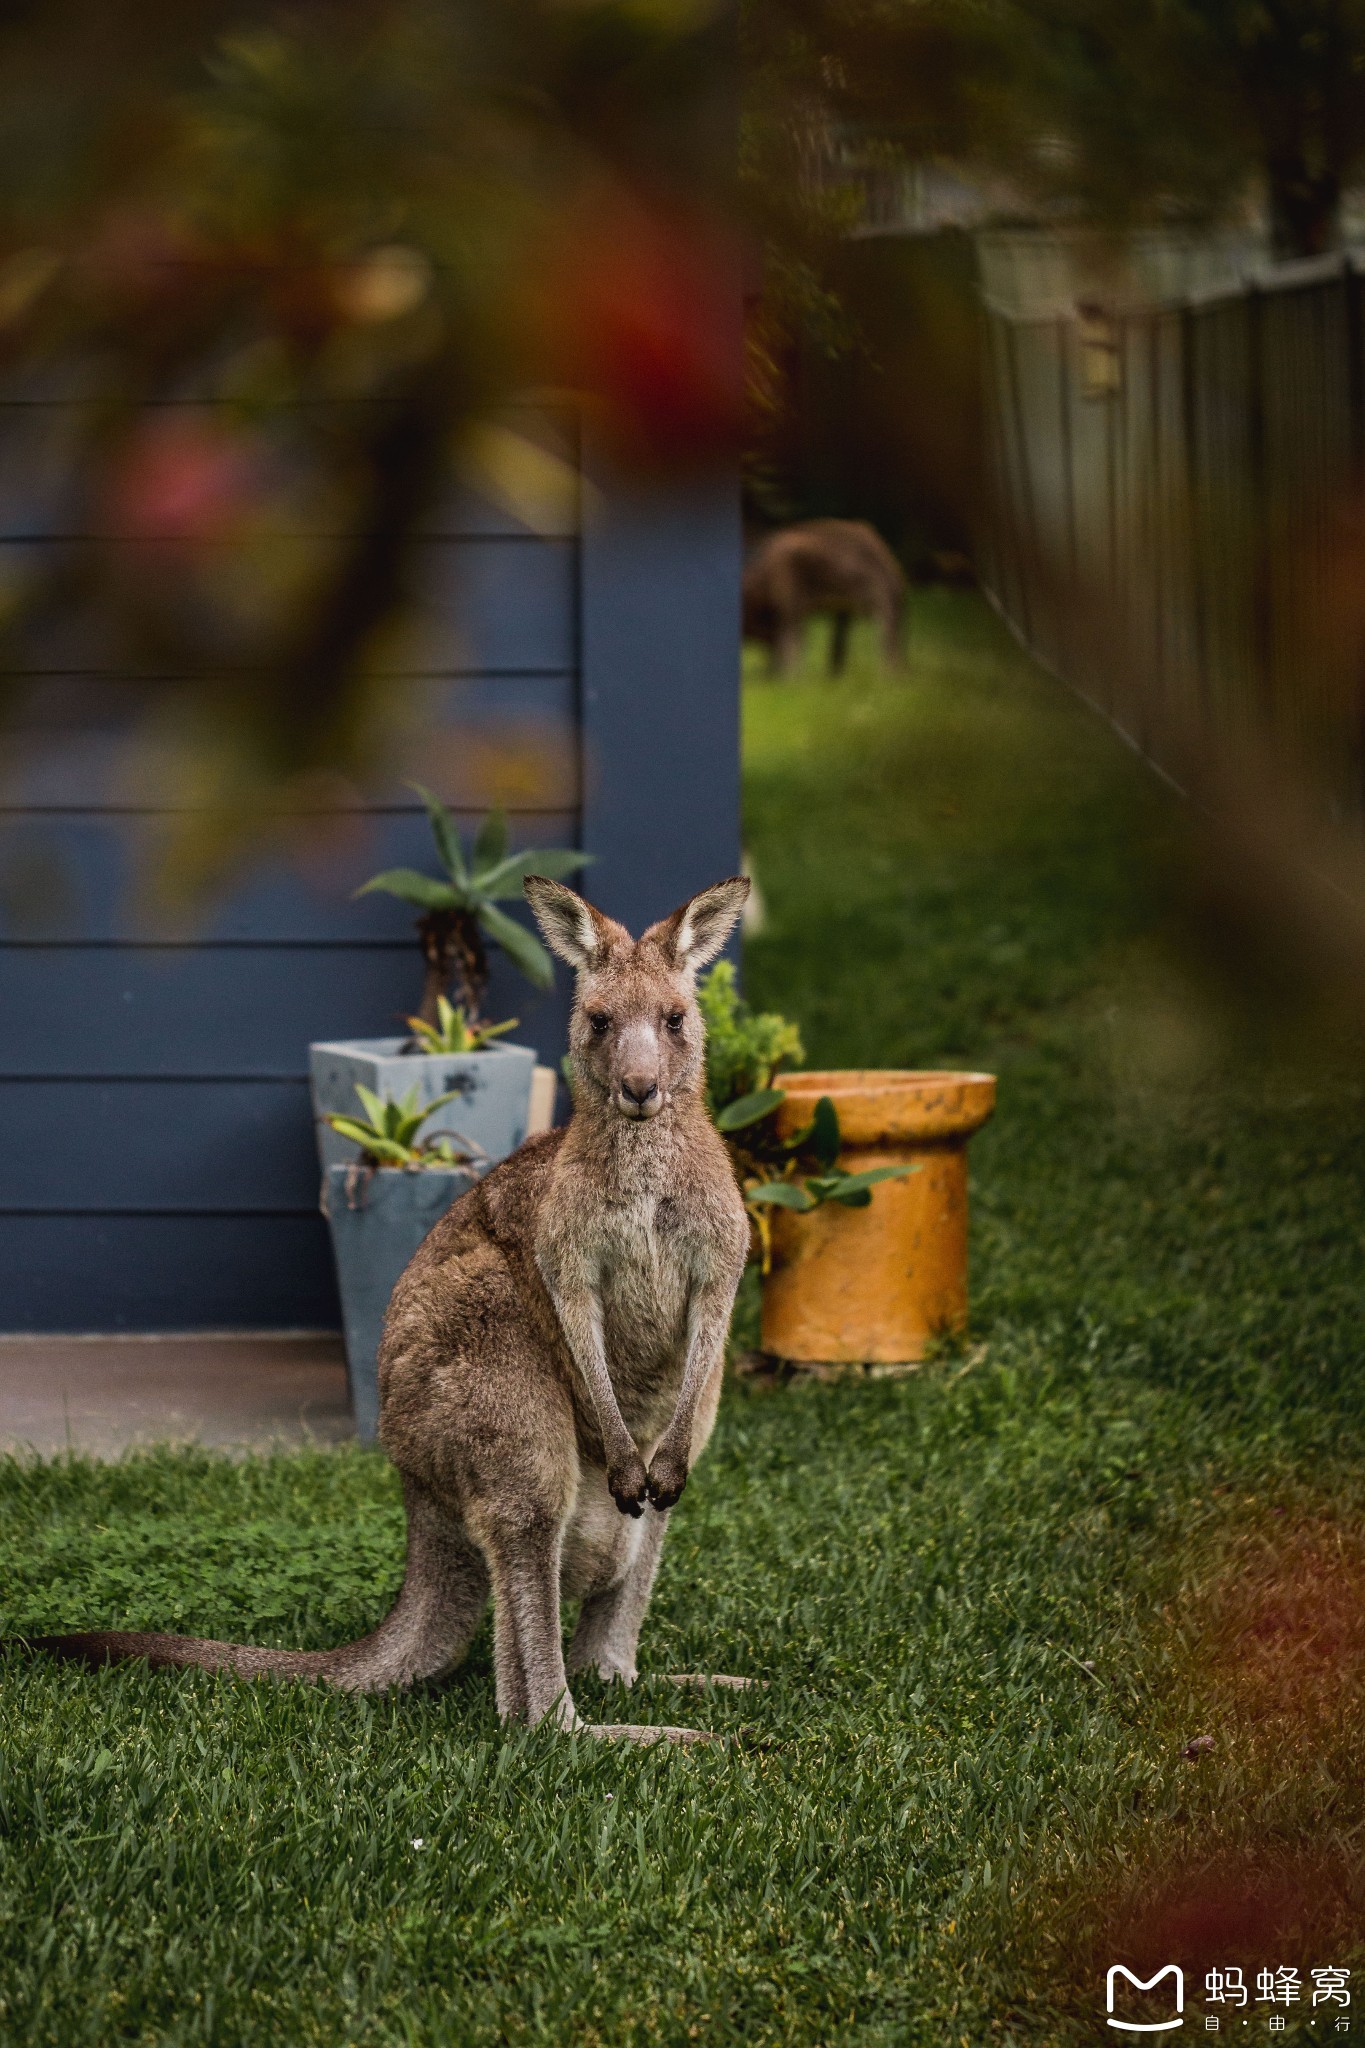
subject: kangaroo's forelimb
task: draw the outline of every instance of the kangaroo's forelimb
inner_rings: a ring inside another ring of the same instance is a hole
[[[591,1404],[604,1449],[609,1490],[621,1511],[637,1518],[642,1514],[647,1492],[647,1473],[641,1454],[623,1418],[607,1361],[602,1302],[598,1291],[586,1271],[569,1276],[556,1275],[547,1258],[543,1264],[552,1303]]]
[[[702,1397],[721,1372],[734,1291],[727,1281],[712,1281],[694,1288],[688,1302],[686,1362],[674,1412],[651,1457],[646,1483],[649,1498],[660,1511],[674,1506],[682,1493],[690,1469],[697,1416]]]

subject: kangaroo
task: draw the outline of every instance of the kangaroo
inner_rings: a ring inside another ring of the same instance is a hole
[[[787,673],[798,661],[805,622],[815,613],[832,612],[834,619],[830,662],[835,674],[843,670],[852,615],[870,615],[879,624],[884,658],[892,667],[901,663],[900,637],[906,594],[905,577],[888,547],[870,525],[857,521],[818,518],[775,532],[760,543],[747,565],[743,576],[743,635],[767,645],[777,673]]]
[[[704,1031],[695,996],[696,971],[718,954],[741,912],[750,884],[738,877],[705,889],[638,939],[560,882],[531,875],[523,887],[547,944],[578,973],[570,1029],[575,1102],[568,1126],[531,1138],[455,1202],[423,1242],[392,1294],[379,1356],[381,1441],[402,1477],[407,1523],[407,1569],[395,1606],[370,1636],[331,1651],[289,1652],[162,1634],[103,1632],[30,1639],[29,1647],[95,1664],[116,1660],[315,1680],[366,1692],[445,1677],[462,1661],[492,1592],[497,1710],[502,1719],[642,1741],[704,1739],[691,1729],[584,1723],[569,1692],[568,1673],[590,1668],[629,1687],[670,1512],[714,1427],[730,1311],[748,1250],[748,1220],[726,1150],[703,1105]],[[559,1609],[564,1596],[582,1601],[566,1667]]]

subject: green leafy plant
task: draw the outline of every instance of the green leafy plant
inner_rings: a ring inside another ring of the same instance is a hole
[[[398,1167],[408,1169],[444,1168],[474,1163],[483,1156],[479,1148],[456,1134],[445,1132],[419,1140],[417,1135],[421,1127],[436,1110],[454,1099],[460,1091],[449,1091],[419,1106],[415,1087],[397,1101],[380,1097],[360,1083],[355,1088],[365,1114],[364,1118],[330,1113],[325,1119],[332,1129],[361,1148],[362,1162],[372,1167]]]
[[[837,1109],[829,1095],[818,1098],[810,1122],[788,1138],[779,1135],[774,1114],[786,1098],[783,1090],[768,1089],[752,1093],[728,1106],[717,1123],[726,1135],[751,1219],[762,1272],[768,1272],[771,1262],[770,1212],[777,1207],[805,1214],[830,1201],[852,1209],[870,1205],[873,1187],[884,1181],[903,1178],[918,1169],[910,1165],[885,1166],[848,1174],[837,1165],[842,1139]]]
[[[786,1156],[789,1173],[745,1187],[745,1199],[751,1210],[776,1205],[804,1213],[829,1200],[852,1208],[870,1205],[872,1188],[883,1181],[902,1178],[918,1169],[909,1165],[879,1167],[851,1174],[839,1168],[837,1162],[842,1140],[838,1115],[832,1097],[819,1097],[810,1123],[788,1140],[770,1136],[768,1150]],[[777,1104],[754,1119],[756,1123],[771,1116]]]
[[[697,998],[707,1032],[707,1103],[721,1130],[737,1130],[752,1119],[745,1113],[735,1120],[741,1106],[771,1092],[773,1077],[780,1067],[799,1066],[805,1057],[798,1027],[778,1013],[755,1012],[738,992],[734,965],[724,960],[718,962],[698,986]]]
[[[497,1024],[472,1025],[468,1020],[463,1006],[452,1005],[444,994],[437,998],[437,1018],[434,1024],[416,1015],[406,1019],[421,1052],[432,1054],[458,1054],[481,1050],[492,1040],[516,1028],[520,1019],[513,1018]]]
[[[733,964],[719,961],[699,987],[698,1000],[707,1028],[708,1100],[716,1126],[725,1136],[755,1229],[764,1272],[770,1264],[769,1210],[780,1207],[804,1214],[830,1200],[851,1208],[868,1206],[874,1185],[917,1170],[909,1166],[883,1167],[850,1174],[838,1168],[841,1134],[837,1110],[830,1096],[819,1097],[809,1123],[788,1139],[778,1135],[775,1117],[787,1094],[773,1082],[780,1067],[797,1064],[805,1057],[798,1027],[778,1013],[755,1013],[738,993]]]
[[[448,809],[424,786],[413,783],[426,808],[444,878],[433,878],[411,868],[392,868],[370,878],[356,893],[387,892],[420,909],[417,927],[426,966],[424,991],[417,1015],[426,1024],[439,1027],[438,1004],[454,976],[458,979],[461,1006],[470,1029],[477,1029],[489,977],[488,942],[496,943],[535,987],[549,988],[554,973],[549,953],[537,937],[497,906],[503,900],[519,898],[525,876],[538,873],[558,880],[582,869],[594,857],[576,849],[536,847],[509,853],[506,817],[499,807],[485,816],[468,850]]]

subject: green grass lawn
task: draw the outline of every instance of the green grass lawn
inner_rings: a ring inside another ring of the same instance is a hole
[[[916,606],[910,673],[746,684],[747,837],[767,903],[767,928],[748,945],[749,994],[800,1019],[812,1064],[987,1064],[1001,1075],[998,1118],[974,1144],[974,1308],[971,1335],[912,1378],[863,1384],[736,1386],[676,1519],[642,1650],[645,1672],[701,1667],[765,1674],[767,1692],[695,1703],[693,1717],[744,1733],[726,1749],[641,1753],[496,1725],[487,1635],[446,1690],[377,1700],[128,1669],[94,1675],[8,1658],[0,1675],[0,2040],[29,2043],[637,2043],[1075,2044],[1100,2040],[1106,1963],[1186,1960],[1194,2031],[1205,1964],[1328,1966],[1361,1954],[1365,1632],[1361,1358],[1365,1300],[1365,1105],[1352,1067],[1323,1034],[1256,1028],[1181,907],[1186,824],[1176,800],[1093,718],[1026,663],[974,599],[928,595]],[[378,1456],[348,1451],[233,1464],[202,1454],[4,1468],[0,1626],[10,1631],[104,1622],[324,1646],[371,1625],[396,1588],[402,1548],[398,1490]],[[630,1717],[675,1719],[676,1696],[645,1683]],[[1282,2040],[1335,2039],[1303,2000]],[[579,1697],[604,1718],[621,1707],[589,1685]]]

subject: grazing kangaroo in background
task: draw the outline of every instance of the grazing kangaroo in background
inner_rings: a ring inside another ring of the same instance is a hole
[[[497,1705],[501,1718],[641,1740],[692,1738],[694,1730],[584,1724],[568,1690],[559,1611],[562,1596],[582,1600],[567,1664],[629,1685],[670,1510],[714,1426],[729,1316],[749,1245],[747,1217],[726,1150],[703,1106],[704,1032],[694,992],[696,970],[718,954],[741,911],[750,885],[738,877],[706,889],[637,940],[561,883],[530,876],[524,889],[549,946],[578,970],[570,1033],[576,1107],[569,1125],[529,1140],[454,1203],[424,1241],[392,1294],[380,1352],[380,1438],[402,1476],[407,1517],[407,1573],[393,1610],[369,1637],[327,1652],[287,1652],[163,1634],[108,1632],[37,1638],[29,1646],[96,1664],[119,1659],[323,1681],[365,1691],[445,1676],[463,1659],[492,1591]]]
[[[830,663],[835,674],[843,671],[852,616],[869,615],[879,624],[884,658],[892,667],[901,664],[900,641],[907,587],[905,577],[890,550],[871,526],[859,521],[816,519],[780,530],[761,541],[745,569],[743,579],[743,635],[767,645],[777,672],[786,674],[799,660],[803,631],[810,616],[829,611],[834,617]]]

